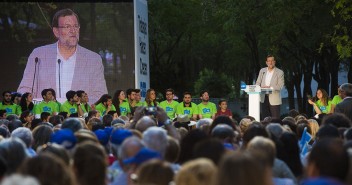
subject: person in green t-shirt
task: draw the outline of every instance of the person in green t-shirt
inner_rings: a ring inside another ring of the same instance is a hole
[[[56,93],[54,89],[50,88],[49,89],[52,93],[52,100],[50,100],[56,103],[57,103],[58,107],[58,110],[60,110],[61,104],[58,100],[57,102],[56,95]]]
[[[110,95],[106,94],[102,95],[100,99],[95,103],[95,107],[96,111],[98,111],[99,112],[101,117],[103,117],[103,116],[108,114],[109,111],[116,111],[116,109],[114,105],[112,103],[112,97]]]
[[[342,102],[341,94],[341,90],[339,85],[338,90],[338,95],[335,95],[332,100],[331,103],[332,104],[331,109],[331,113],[333,113],[337,104],[341,102]]]
[[[127,101],[129,104],[131,112],[131,116],[135,115],[134,114],[134,112],[137,107],[136,103],[137,105],[136,98],[137,90],[135,89],[129,88],[131,89],[127,89],[126,91],[127,97]]]
[[[209,93],[207,91],[203,91],[200,93],[200,97],[202,101],[200,104],[198,104],[199,119],[206,118],[208,118],[215,119],[215,115],[217,111],[216,105],[214,103],[210,102],[209,101]]]
[[[169,118],[169,119],[174,120],[172,119],[176,118],[176,109],[179,103],[178,101],[173,100],[174,96],[174,90],[170,88],[166,90],[166,100],[161,102],[160,102],[159,106],[164,109],[166,113]]]
[[[60,112],[67,112],[69,117],[69,115],[77,113],[78,115],[78,117],[82,117],[84,113],[83,112],[81,105],[80,100],[77,95],[77,92],[72,90],[71,90],[66,93],[67,102],[66,100],[63,104],[62,104],[60,108]]]
[[[22,112],[20,106],[16,104],[11,101],[11,92],[9,91],[5,91],[2,93],[3,99],[3,100],[0,104],[0,110],[6,110],[6,115],[12,115],[14,114],[20,116]]]
[[[84,114],[86,114],[90,111],[92,110],[91,107],[88,102],[89,102],[88,94],[84,91],[82,90],[78,90],[77,93],[77,95],[80,100],[82,110]]]
[[[196,121],[198,117],[198,108],[196,104],[190,101],[192,100],[191,94],[190,92],[186,92],[184,93],[183,102],[179,103],[176,109],[176,114],[179,115],[188,115],[191,120]]]
[[[327,114],[331,113],[331,101],[327,93],[324,89],[319,88],[316,93],[316,97],[313,99],[308,99],[308,103],[312,105],[314,109],[317,114],[321,114],[323,113]]]
[[[118,116],[126,116],[130,117],[131,116],[131,112],[130,107],[127,101],[126,100],[126,96],[124,91],[122,90],[116,90],[113,97],[112,102],[112,103],[116,109]]]
[[[136,91],[135,99],[136,103],[135,106],[138,107],[139,107],[144,105],[144,103],[145,102],[141,101],[141,90],[139,89],[135,89]]]
[[[57,103],[53,101],[52,102],[53,96],[52,91],[50,89],[46,89],[42,90],[41,94],[44,100],[34,106],[34,110],[35,118],[40,118],[41,113],[43,112],[47,112],[51,114],[52,115],[56,115],[59,111],[59,107]]]
[[[147,107],[156,106],[158,105],[158,102],[156,100],[156,93],[154,89],[148,89],[146,95],[145,102],[144,100],[143,106]]]

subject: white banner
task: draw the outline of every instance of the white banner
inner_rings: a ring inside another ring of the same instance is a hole
[[[141,89],[141,94],[143,101],[145,97],[147,89],[151,88],[150,87],[150,79],[149,60],[149,56],[148,21],[148,8],[146,0],[134,0],[134,29],[135,51],[135,87]]]

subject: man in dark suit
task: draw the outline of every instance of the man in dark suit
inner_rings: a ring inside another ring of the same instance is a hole
[[[344,114],[352,121],[352,84],[350,83],[345,83],[340,86],[341,97],[343,100],[343,101],[336,105],[335,112],[343,113]]]
[[[260,70],[256,84],[257,85],[261,86],[261,88],[269,88],[273,91],[272,92],[271,94],[263,94],[261,95],[262,119],[263,119],[268,116],[274,117],[276,118],[280,118],[280,105],[282,104],[281,95],[281,91],[284,85],[284,72],[275,66],[276,62],[273,55],[268,55],[266,61],[266,63],[267,67],[263,68]]]

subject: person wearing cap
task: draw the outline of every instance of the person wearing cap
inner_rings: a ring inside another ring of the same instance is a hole
[[[136,167],[137,166],[132,163],[124,163],[124,159],[125,160],[129,159],[137,155],[138,152],[143,148],[144,148],[144,144],[142,143],[141,139],[138,138],[133,136],[134,137],[129,137],[124,140],[119,148],[118,153],[118,157],[119,163],[121,166],[122,171],[117,171],[118,174],[114,174],[116,178],[112,179],[112,183],[109,183],[115,185],[117,184],[122,185],[126,185],[128,184],[129,176],[130,171],[134,171]]]
[[[67,149],[72,149],[75,145],[77,141],[76,137],[75,136],[73,131],[69,129],[66,128],[64,129],[59,130],[51,135],[50,142],[59,144],[60,145],[61,145]]]
[[[192,100],[192,96],[190,92],[186,92],[184,93],[183,102],[179,103],[179,104],[176,109],[176,114],[179,115],[188,115],[189,118],[195,121],[198,117],[198,107],[195,103],[191,102]]]
[[[216,105],[214,103],[210,102],[209,101],[209,93],[207,91],[203,91],[200,93],[200,97],[202,101],[200,104],[198,104],[199,119],[206,118],[208,118],[215,119],[215,115],[217,111]]]
[[[121,173],[122,173],[122,168],[119,162],[119,156],[121,145],[125,139],[126,139],[133,136],[132,132],[130,130],[126,129],[116,129],[112,131],[110,139],[111,149],[112,154],[115,158],[116,159],[108,168],[108,180],[111,184],[117,176]]]
[[[175,119],[176,111],[177,105],[178,107],[179,102],[173,100],[174,96],[174,90],[170,88],[166,90],[166,100],[160,102],[159,106],[165,110],[167,114],[167,115],[171,120]]]

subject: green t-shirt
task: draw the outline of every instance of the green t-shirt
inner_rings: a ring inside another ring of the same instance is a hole
[[[92,110],[91,109],[91,108],[89,104],[87,102],[87,110],[84,104],[83,103],[79,106],[81,106],[83,113],[87,113]]]
[[[190,117],[191,119],[194,114],[198,114],[198,108],[196,104],[192,102],[191,101],[191,106],[189,107],[184,107],[184,103],[182,102],[180,103],[179,103],[176,109],[176,114],[179,115],[188,115],[189,119]]]
[[[324,113],[330,113],[331,109],[331,107],[332,101],[330,100],[328,101],[328,105],[326,106],[322,105],[322,103],[319,99],[316,103],[316,104],[323,114]]]
[[[127,114],[131,113],[130,107],[128,102],[125,101],[123,102],[119,105],[120,111],[120,115],[118,116],[124,115],[122,116],[127,116]]]
[[[144,102],[143,101],[139,101],[138,104],[137,102],[135,106],[137,107],[144,106]]]
[[[100,113],[100,116],[104,116],[106,112],[107,108],[101,103],[100,103],[96,106],[96,110]],[[116,111],[116,109],[114,105],[111,105],[111,107],[110,111]]]
[[[176,110],[177,107],[179,103],[176,101],[172,100],[171,103],[167,103],[169,102],[166,100],[161,102],[160,102],[159,106],[164,109],[167,114],[167,115],[170,119],[174,119],[175,118]]]
[[[0,110],[6,110],[6,115],[13,115],[13,114],[17,115],[21,115],[22,113],[21,107],[19,105],[12,103],[9,105],[4,105],[2,101],[0,104]]]
[[[142,106],[148,107],[148,105],[146,101],[144,101]],[[157,105],[154,105],[154,102],[151,102],[151,106],[156,106],[158,105],[158,103],[157,101]]]
[[[72,106],[69,101],[65,101],[61,106],[60,108],[60,112],[67,112],[69,114],[77,113],[78,111],[78,106],[75,102]]]
[[[198,111],[201,116],[202,114],[202,118],[212,118],[212,117],[217,111],[216,105],[214,103],[210,102],[206,103],[208,104],[204,104],[202,103],[198,104]]]
[[[38,119],[38,115],[41,116],[39,115],[43,112],[47,112],[51,114],[52,116],[54,112],[55,113],[58,113],[59,111],[59,107],[57,103],[52,101],[47,102],[43,101],[39,103],[34,106],[34,113]]]
[[[342,99],[339,95],[335,95],[332,100],[331,103],[335,105],[336,105],[342,101]]]

